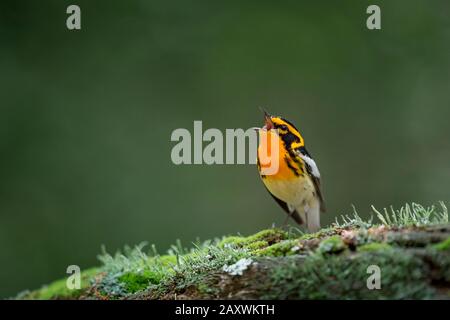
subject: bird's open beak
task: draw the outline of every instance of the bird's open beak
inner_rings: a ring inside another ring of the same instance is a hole
[[[264,109],[260,108],[261,110],[264,114],[265,125],[264,125],[263,129],[268,130],[270,130],[274,128],[273,121],[272,123],[271,117]]]

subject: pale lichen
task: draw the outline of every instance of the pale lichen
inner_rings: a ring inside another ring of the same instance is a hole
[[[245,270],[253,263],[254,263],[252,259],[248,258],[242,258],[235,263],[231,265],[225,265],[222,270],[227,273],[231,275],[242,275]]]

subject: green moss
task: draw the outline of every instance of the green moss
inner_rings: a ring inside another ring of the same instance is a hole
[[[246,245],[245,244],[245,248],[251,251],[252,252],[257,251],[260,249],[264,248],[268,246],[268,242],[264,240],[259,240],[254,242],[253,242]]]
[[[197,290],[198,290],[200,294],[207,295],[213,295],[218,293],[219,289],[217,286],[213,286],[209,284],[203,279],[203,281],[200,281],[198,285],[197,283]]]
[[[218,245],[220,247],[232,246],[236,246],[236,247],[240,246],[244,243],[246,238],[245,237],[235,236],[228,236],[230,237],[226,237],[219,242]]]
[[[126,291],[130,293],[134,293],[146,289],[151,283],[156,285],[160,283],[162,279],[174,273],[173,267],[176,265],[177,261],[176,256],[172,255],[165,255],[163,256],[158,256],[149,258],[146,266],[141,270],[131,271],[121,274],[117,279],[120,284],[122,284]]]
[[[389,250],[393,248],[392,246],[386,243],[383,243],[374,242],[366,244],[365,244],[357,248],[358,251],[363,252],[367,252],[381,250]]]
[[[134,293],[146,289],[150,283],[157,283],[162,279],[158,275],[147,272],[141,274],[135,273],[128,272],[130,273],[126,273],[119,277],[119,281],[123,283],[125,288],[129,293]]]
[[[392,250],[364,252],[353,255],[328,255],[314,254],[300,260],[297,256],[286,257],[271,271],[270,282],[262,285],[261,291],[266,292],[261,298],[276,299],[403,299],[421,299],[433,297],[435,293],[434,289],[429,286],[427,279],[427,265],[420,259],[402,250]],[[378,265],[382,271],[381,278],[381,290],[368,290],[366,283],[369,276],[366,269],[371,265]],[[270,288],[270,290],[263,290],[263,288]]]
[[[320,243],[318,249],[317,247],[317,252],[322,254],[327,253],[337,253],[342,251],[346,249],[346,246],[340,236],[336,235],[328,238],[327,238]]]
[[[279,256],[285,256],[294,254],[300,249],[300,245],[298,240],[294,239],[289,239],[291,240],[283,240],[270,246],[264,248],[257,251],[255,255],[262,256],[270,256],[274,257]]]
[[[23,298],[28,299],[37,299],[42,300],[62,298],[70,299],[79,297],[90,285],[91,281],[98,272],[98,268],[93,268],[83,271],[81,274],[81,284],[80,289],[69,289],[67,286],[67,278],[56,281],[37,290],[24,295]]]
[[[263,230],[253,235],[246,237],[232,236],[224,238],[221,242],[217,245],[222,248],[228,246],[240,248],[244,248],[252,251],[266,247],[272,244],[288,238],[288,234],[284,231],[279,229],[274,228],[270,229]]]
[[[288,233],[279,229],[267,229],[247,237],[239,236],[228,237],[219,242],[211,241],[196,245],[193,250],[179,249],[180,245],[168,252],[176,254],[159,256],[155,249],[150,257],[142,251],[143,245],[128,249],[113,256],[104,253],[100,260],[105,264],[102,268],[88,270],[82,273],[82,290],[67,290],[65,278],[33,292],[21,294],[18,298],[34,299],[67,298],[122,299],[139,297],[157,299],[175,298],[181,296],[189,298],[250,297],[280,299],[377,299],[432,298],[442,294],[442,290],[435,290],[433,286],[449,284],[450,280],[450,238],[430,246],[437,237],[436,231],[423,229],[399,230],[371,230],[333,226],[312,234]],[[223,266],[232,264],[243,258],[256,259],[264,273],[247,272],[244,276],[225,278]],[[366,284],[368,277],[367,268],[372,264],[381,268],[382,290],[368,290]],[[356,252],[348,249],[356,247]],[[393,234],[398,241],[392,240]],[[393,245],[382,241],[391,241]],[[441,234],[438,239],[443,239]]]
[[[167,267],[171,267],[177,264],[177,257],[174,255],[164,255],[162,256],[158,256],[159,261],[162,265]]]
[[[251,236],[247,236],[247,241],[252,242],[260,240],[265,240],[270,243],[282,239],[286,239],[288,235],[287,232],[284,231],[280,229],[274,228],[270,229],[263,230]]]
[[[431,250],[426,252],[426,257],[427,261],[431,262],[432,267],[433,265],[432,280],[438,283],[445,284],[450,284],[450,250]]]
[[[327,227],[329,228],[324,228],[314,233],[308,233],[303,235],[298,239],[301,240],[305,240],[320,239],[324,237],[329,236],[336,235],[337,231],[338,230],[334,227]]]
[[[433,246],[436,250],[443,251],[450,250],[450,237],[445,240],[441,242],[434,245]]]

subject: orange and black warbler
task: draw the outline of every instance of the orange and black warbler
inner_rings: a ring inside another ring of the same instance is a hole
[[[316,163],[306,148],[304,140],[298,129],[292,123],[285,119],[278,116],[272,116],[264,112],[265,125],[261,128],[257,128],[259,135],[259,140],[257,165],[262,181],[269,192],[275,200],[291,218],[301,225],[305,225],[311,233],[320,229],[320,213],[325,211],[324,201],[321,189],[320,174]],[[264,169],[264,164],[275,161],[279,164],[275,173],[265,174]],[[275,139],[279,143],[273,144],[278,148],[277,152],[271,152],[271,139]]]

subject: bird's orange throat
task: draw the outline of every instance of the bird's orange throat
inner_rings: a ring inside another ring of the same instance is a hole
[[[274,131],[259,130],[258,164],[262,179],[281,179],[285,180],[298,178],[302,171],[301,164],[295,161],[293,161],[284,143]]]

